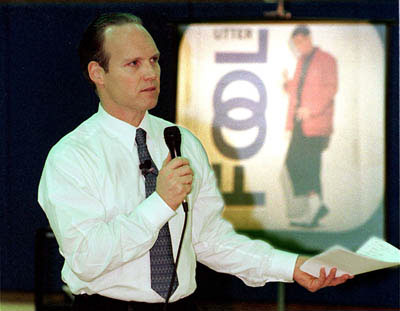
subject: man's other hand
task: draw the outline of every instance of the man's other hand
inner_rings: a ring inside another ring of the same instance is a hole
[[[327,276],[326,273],[325,268],[321,268],[319,277],[317,278],[300,270],[300,266],[308,259],[307,257],[299,256],[296,262],[293,278],[296,282],[311,292],[315,292],[320,289],[330,286],[334,286],[342,284],[348,280],[353,278],[353,276],[346,274],[340,277],[336,277],[336,273],[337,269],[335,268],[331,269],[330,273]]]

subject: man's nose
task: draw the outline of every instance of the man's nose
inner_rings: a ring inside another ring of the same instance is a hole
[[[157,79],[158,75],[158,69],[156,65],[150,63],[145,66],[144,65],[144,69],[143,76],[144,80],[153,80]]]

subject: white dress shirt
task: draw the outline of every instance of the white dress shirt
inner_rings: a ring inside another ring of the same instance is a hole
[[[100,105],[99,111],[58,142],[50,151],[43,171],[39,187],[39,202],[46,214],[65,261],[62,271],[62,278],[74,294],[96,294],[127,301],[164,302],[163,298],[151,289],[149,250],[153,245],[162,226],[169,221],[174,254],[176,256],[184,219],[182,205],[174,212],[156,192],[145,199],[145,184],[139,168],[139,160],[135,140],[136,128],[108,114]],[[294,267],[297,255],[277,250],[262,241],[251,240],[234,232],[232,225],[221,217],[224,204],[206,154],[200,142],[186,129],[180,128],[182,139],[182,155],[189,159],[194,175],[191,192],[188,196],[189,211],[188,222],[177,272],[179,286],[169,301],[176,301],[193,293],[196,287],[195,276],[196,260],[217,271],[234,274],[250,286],[262,286],[269,281],[292,282]],[[147,113],[140,126],[147,132],[147,145],[152,158],[159,169],[169,152],[163,138],[164,128],[173,124]]]

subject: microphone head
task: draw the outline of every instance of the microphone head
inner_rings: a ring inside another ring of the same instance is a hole
[[[176,126],[171,126],[164,129],[164,138],[173,159],[176,156],[181,156],[180,150],[181,140],[181,134],[179,128]]]

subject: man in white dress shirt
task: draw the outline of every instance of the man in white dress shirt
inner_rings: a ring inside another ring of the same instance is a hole
[[[39,186],[39,202],[47,216],[65,261],[62,271],[62,278],[75,296],[74,310],[160,310],[165,307],[165,299],[151,288],[149,251],[157,239],[161,227],[168,223],[175,259],[185,216],[181,203],[186,197],[189,205],[188,221],[176,274],[179,284],[171,296],[168,310],[196,310],[190,296],[196,289],[195,274],[196,260],[217,271],[236,275],[250,286],[262,286],[268,281],[297,282],[311,291],[345,282],[350,276],[335,277],[335,268],[327,276],[323,268],[319,278],[314,278],[298,269],[306,258],[275,249],[263,241],[254,241],[235,233],[232,226],[220,216],[224,205],[205,151],[199,141],[188,130],[181,128],[183,157],[171,158],[163,138],[164,129],[173,124],[147,113],[157,105],[160,88],[159,51],[151,36],[136,16],[124,13],[112,13],[99,16],[85,31],[80,46],[81,63],[84,74],[94,86],[100,99],[99,111],[58,142],[49,153]],[[140,163],[135,138],[138,127],[144,129],[147,134],[147,146],[152,159],[159,171],[155,191],[145,198],[145,179],[139,168]]]

